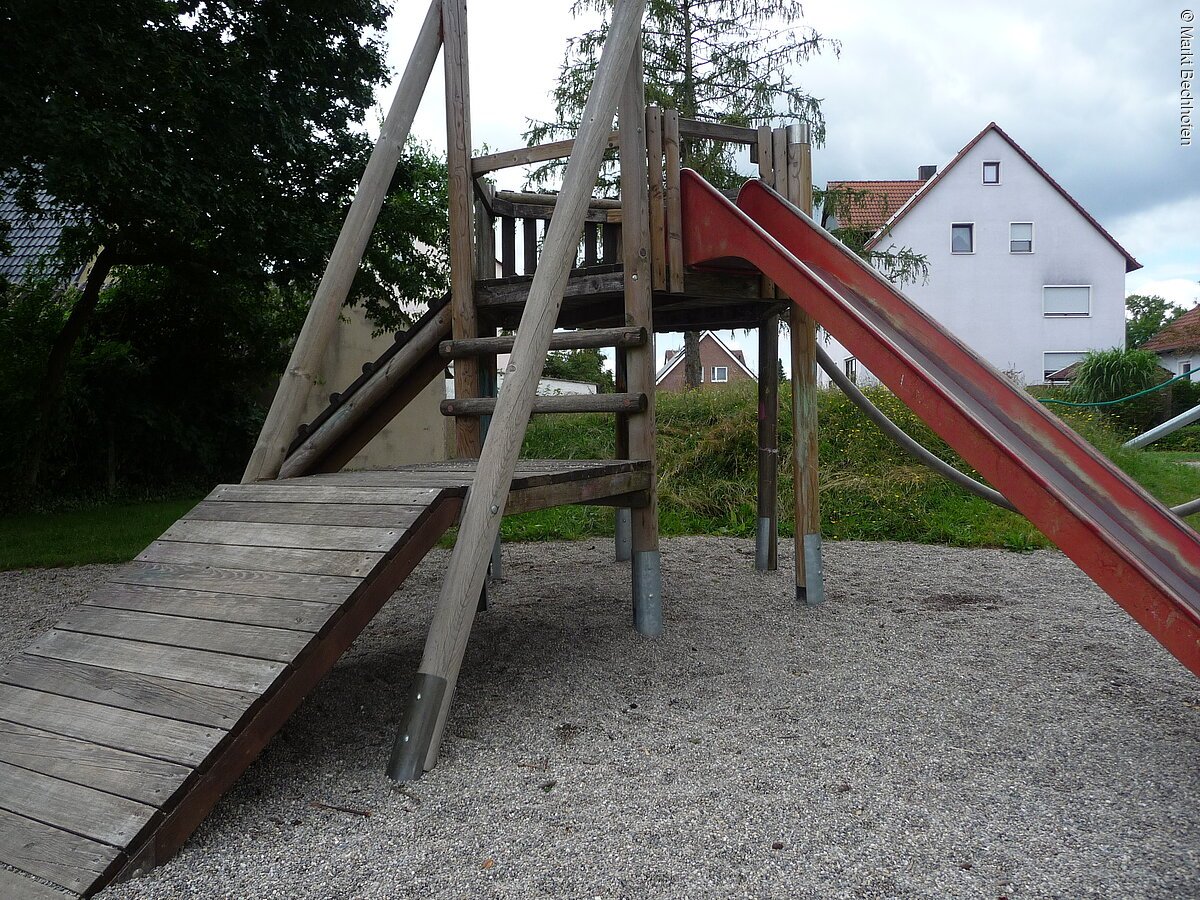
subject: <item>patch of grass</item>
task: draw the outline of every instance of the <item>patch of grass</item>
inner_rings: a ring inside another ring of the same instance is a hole
[[[1200,462],[1200,452],[1188,451],[1163,451],[1147,450],[1146,455],[1150,457],[1176,463],[1193,462]]]
[[[0,518],[0,571],[29,568],[124,562],[131,559],[199,501],[199,496],[183,498],[137,502],[102,503],[63,511],[24,514]]]

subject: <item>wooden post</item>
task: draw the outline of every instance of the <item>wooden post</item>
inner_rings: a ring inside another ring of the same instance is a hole
[[[615,559],[619,562],[630,561],[632,552],[632,510],[628,507],[617,507],[615,511],[614,541],[615,545]],[[630,435],[629,419],[627,415],[617,415],[616,420],[615,443],[615,459],[630,459],[629,445]],[[615,392],[620,393],[628,392],[628,373],[627,348],[617,346],[615,350],[614,371]]]
[[[648,196],[649,204],[652,283],[654,290],[667,290],[667,255],[665,208],[665,194],[663,178],[662,110],[655,105],[647,109],[646,121],[649,191]]]
[[[664,110],[663,141],[666,162],[665,175],[666,217],[668,272],[667,270],[668,290],[673,293],[682,293],[684,289],[684,280],[681,201],[680,188],[681,148],[679,130],[679,116],[677,110]]]
[[[645,0],[616,0],[608,34],[547,233],[542,258],[532,282],[492,421],[492,427],[465,502],[458,534],[427,637],[423,657],[396,740],[389,773],[396,780],[411,780],[436,763],[438,751],[493,545],[508,496],[549,343],[559,313],[569,272],[574,263],[579,236],[611,129],[617,103],[639,36]]]
[[[453,336],[455,340],[477,337],[477,312],[474,298],[475,260],[472,223],[474,198],[471,165],[471,139],[466,2],[462,0],[442,0],[447,140],[450,281]],[[478,457],[481,449],[481,433],[479,419],[459,417],[455,421],[456,455],[462,458]],[[479,361],[473,357],[454,361],[455,398],[480,397]]]
[[[335,332],[339,316],[375,224],[441,45],[441,0],[432,0],[396,93],[341,230],[242,478],[243,482],[276,478],[299,425],[312,388],[320,379],[320,369],[329,341]]]
[[[483,200],[475,199],[475,263],[477,275],[482,278],[495,278],[496,261],[495,220]],[[498,391],[497,360],[496,354],[481,354],[478,358],[481,397],[496,398]],[[501,538],[497,532],[488,571],[488,581],[500,580],[502,576]],[[485,611],[490,607],[486,580],[478,601],[477,611]],[[480,420],[480,441],[485,441],[490,424],[491,416],[482,416]],[[495,337],[495,327],[489,327],[481,331],[477,328],[480,337]],[[485,183],[484,188],[490,200],[494,193],[494,186]]]
[[[779,319],[777,312],[764,317],[759,326],[758,431],[758,483],[755,567],[759,572],[776,571],[778,564],[778,413],[779,360],[778,345]],[[760,179],[773,185],[774,171],[771,128],[762,126],[758,131],[758,162]],[[769,279],[763,277],[762,296],[774,299],[774,288]]]
[[[794,303],[791,308],[791,335],[793,447],[795,520],[796,600],[817,606],[824,601],[821,525],[818,490],[818,446],[816,380],[816,323]],[[790,200],[808,215],[812,213],[811,149],[807,122],[789,127],[787,167]]]
[[[647,396],[646,411],[629,416],[629,451],[632,458],[651,461],[649,503],[632,511],[632,596],[635,628],[644,636],[655,637],[662,633],[662,585],[658,527],[655,407],[652,272],[650,249],[650,222],[647,162],[648,153],[642,60],[639,43],[628,69],[620,101],[620,159],[622,194],[622,248],[626,325],[646,328],[649,338],[646,344],[626,350],[628,390]],[[677,269],[682,277],[682,263]]]

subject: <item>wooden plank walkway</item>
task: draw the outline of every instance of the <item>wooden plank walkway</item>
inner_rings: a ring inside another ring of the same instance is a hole
[[[91,895],[114,879],[136,873],[166,859],[176,851],[460,513],[475,462],[453,461],[386,470],[343,473],[245,485],[221,486],[0,672],[0,865],[0,895],[7,898]],[[650,484],[645,463],[633,461],[529,461],[521,462],[509,496],[508,513],[579,502],[637,503]]]

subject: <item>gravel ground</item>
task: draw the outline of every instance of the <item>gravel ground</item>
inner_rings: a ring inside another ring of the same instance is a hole
[[[659,642],[640,640],[628,625],[628,569],[611,561],[608,541],[506,546],[506,581],[495,590],[495,608],[477,619],[440,765],[419,782],[395,790],[382,773],[447,555],[439,551],[424,563],[175,859],[147,876],[103,892],[103,900],[179,898],[674,897],[1200,898],[1200,684],[1056,551],[1019,554],[886,543],[834,543],[825,548],[829,602],[819,610],[795,607],[790,569],[765,577],[753,574],[753,544],[733,539],[686,538],[663,543],[667,633]],[[0,574],[0,600],[9,628],[0,642],[0,657],[16,651],[105,574],[105,567]]]

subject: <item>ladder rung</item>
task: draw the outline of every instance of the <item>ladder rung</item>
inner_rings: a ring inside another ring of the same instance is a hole
[[[647,329],[640,327],[619,327],[599,329],[582,329],[551,334],[548,350],[568,350],[613,347],[633,347],[646,345],[647,339]],[[439,352],[443,358],[462,358],[511,352],[515,339],[515,334],[493,337],[444,341],[439,344]]]
[[[611,413],[630,414],[642,412],[647,408],[647,399],[644,393],[606,393],[602,394],[571,394],[535,397],[532,410],[533,414],[560,413]],[[493,414],[496,403],[496,398],[445,399],[441,404],[441,413],[448,416],[480,416]]]

